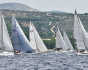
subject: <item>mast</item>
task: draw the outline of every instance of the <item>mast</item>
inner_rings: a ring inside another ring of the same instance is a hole
[[[2,17],[2,13],[0,11],[0,48],[1,52],[4,50],[3,45],[3,24]]]

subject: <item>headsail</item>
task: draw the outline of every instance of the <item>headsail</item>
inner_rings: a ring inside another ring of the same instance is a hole
[[[70,50],[74,50],[72,45],[66,33],[64,32],[66,31],[63,32],[64,36],[63,37],[66,44],[69,49]]]
[[[33,49],[30,44],[28,40],[22,30],[14,16],[12,16],[12,40],[13,46],[15,50],[19,50],[19,48],[21,52],[32,52],[33,50]]]
[[[74,21],[74,38],[76,42],[75,41],[77,49],[80,50],[85,50],[86,49],[85,46],[83,37],[83,33],[81,28],[79,19],[77,15],[77,12],[75,10]]]
[[[36,43],[36,46],[39,52],[47,52],[48,50],[40,37],[38,33],[33,24],[32,25],[34,30],[34,34]]]
[[[79,17],[78,17],[80,24],[83,36],[83,38],[85,46],[87,49],[88,51],[88,36],[86,31]]]
[[[59,27],[57,32],[56,39],[56,47],[59,48],[57,47],[61,48],[62,46],[63,51],[68,51],[69,48],[67,47],[65,42],[64,41],[59,29]]]

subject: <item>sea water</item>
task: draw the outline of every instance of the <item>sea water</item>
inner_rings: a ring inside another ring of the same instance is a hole
[[[50,52],[48,53],[38,54],[34,53],[26,54],[19,55],[7,56],[0,56],[0,70],[88,70],[88,56],[86,55],[78,55],[74,53],[59,52],[59,53]]]

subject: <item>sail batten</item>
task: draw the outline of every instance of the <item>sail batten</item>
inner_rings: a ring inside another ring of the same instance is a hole
[[[2,42],[3,38],[2,36],[3,36],[2,32],[3,34],[3,27],[2,16],[1,15],[2,15],[0,11],[0,49],[1,51],[3,47],[2,48],[3,40]]]

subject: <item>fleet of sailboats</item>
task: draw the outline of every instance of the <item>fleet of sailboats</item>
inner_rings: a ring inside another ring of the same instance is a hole
[[[12,24],[11,37],[11,41],[9,35],[5,22],[4,18],[2,13],[0,13],[0,55],[14,55],[14,53],[21,53],[19,52],[26,53],[32,53],[30,52],[41,53],[48,52],[48,50],[44,43],[43,42],[35,27],[32,22],[31,24],[30,22],[29,31],[29,38],[30,42],[29,42],[21,28],[14,16],[13,14],[12,17]],[[77,12],[75,10],[74,19],[74,30],[73,35],[74,33],[74,38],[76,46],[77,50],[76,48],[77,53],[85,54],[86,53],[87,55],[88,51],[87,53],[88,49],[88,36],[86,31],[78,15],[77,16]],[[64,51],[68,52],[70,51],[74,51],[74,49],[65,31],[63,33],[63,37],[62,35],[59,29],[59,27],[56,33],[56,49],[54,50],[60,51]],[[12,44],[11,42],[12,39]]]

